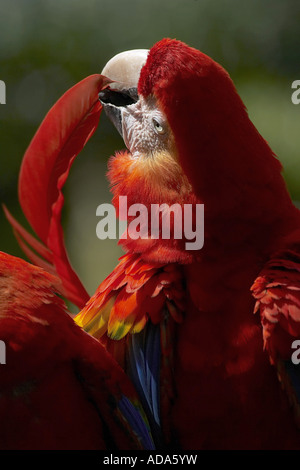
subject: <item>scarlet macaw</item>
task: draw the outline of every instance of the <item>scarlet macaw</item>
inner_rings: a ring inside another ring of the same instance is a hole
[[[144,414],[132,385],[122,370],[100,343],[77,326],[69,315],[62,299],[56,295],[60,285],[59,279],[40,268],[0,251],[0,336],[6,351],[5,364],[1,363],[0,380],[0,449],[38,449],[51,450],[66,449],[153,449],[153,443]]]
[[[108,175],[114,196],[113,201],[118,209],[119,196],[127,196],[128,204],[141,203],[150,208],[151,204],[205,204],[205,241],[202,250],[185,250],[185,239],[123,238],[120,242],[126,251],[119,264],[98,289],[75,319],[78,324],[101,341],[130,375],[142,401],[158,445],[178,445],[184,449],[241,449],[300,448],[300,436],[286,398],[277,381],[276,370],[297,415],[299,409],[297,393],[297,370],[290,361],[292,341],[300,335],[299,212],[292,203],[281,174],[281,165],[252,123],[228,73],[209,57],[177,40],[163,39],[147,51],[131,52],[115,56],[102,71],[106,79],[98,89],[101,103],[123,136],[127,149],[110,158]],[[47,257],[57,272],[70,275],[69,265],[61,258],[47,230],[42,239],[52,252]],[[29,203],[22,207],[39,236],[38,214]],[[35,138],[43,146],[46,135],[55,140],[55,148],[62,148],[47,129],[47,117]],[[28,170],[30,161],[36,161],[36,150],[30,145],[22,167]],[[9,216],[18,234],[30,243],[29,235]],[[59,227],[61,206],[47,217]],[[70,286],[82,305],[86,300],[74,286]],[[89,136],[91,132],[85,129],[80,135]],[[44,249],[34,243],[41,256]],[[57,189],[54,200],[58,202]]]

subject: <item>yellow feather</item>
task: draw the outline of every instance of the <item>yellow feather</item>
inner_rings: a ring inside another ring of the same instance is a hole
[[[99,338],[107,331],[107,327],[110,316],[111,311],[115,302],[116,296],[112,296],[104,305],[100,310],[92,309],[87,311],[86,312],[84,308],[74,319],[75,322],[87,332],[93,336]],[[88,315],[85,314],[88,313]]]

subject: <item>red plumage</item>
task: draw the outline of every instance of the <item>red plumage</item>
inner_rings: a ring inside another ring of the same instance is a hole
[[[109,338],[120,340],[129,332],[134,333],[142,330],[149,318],[154,325],[163,320],[165,307],[170,308],[173,319],[180,322],[184,308],[184,300],[185,294],[183,289],[181,268],[175,264],[164,265],[144,263],[137,254],[127,254],[120,258],[120,263],[115,269],[100,285],[85,307],[76,317],[76,322],[91,334],[100,338],[107,331]],[[101,329],[96,318],[100,315],[101,319]]]
[[[166,39],[154,45],[141,72],[138,87],[139,94],[146,100],[155,97],[158,108],[165,113],[174,137],[179,163],[163,160],[164,166],[154,158],[131,159],[130,154],[118,154],[111,160],[109,175],[116,202],[120,195],[128,197],[128,204],[139,202],[150,207],[151,203],[205,203],[205,241],[202,251],[191,253],[185,251],[181,242],[176,240],[121,240],[121,244],[130,252],[139,253],[141,261],[162,263],[177,262],[182,263],[183,281],[186,287],[186,300],[184,321],[176,326],[176,332],[173,338],[175,392],[170,419],[173,436],[183,448],[300,448],[300,434],[295,425],[285,397],[280,389],[275,372],[270,366],[268,355],[264,352],[260,318],[252,314],[255,301],[251,293],[250,288],[266,262],[279,250],[284,248],[286,236],[300,227],[299,211],[293,206],[281,173],[281,165],[249,119],[245,108],[227,72],[206,55],[178,41]],[[292,299],[294,309],[287,320],[298,321],[299,307]],[[289,270],[288,279],[289,285],[293,286],[293,276]],[[298,325],[292,330],[295,338],[298,334]],[[275,342],[275,349],[281,346]]]
[[[227,72],[206,55],[179,42],[167,39],[156,44],[150,51],[147,62],[141,73],[138,90],[144,97],[154,93],[160,107],[165,113],[174,135],[180,163],[193,188],[193,193],[205,204],[205,242],[197,262],[184,267],[188,295],[185,320],[179,329],[176,350],[176,380],[178,397],[174,409],[174,425],[179,431],[179,437],[184,447],[201,448],[273,448],[300,447],[300,434],[295,427],[277,385],[274,371],[269,368],[268,358],[263,349],[259,319],[252,315],[254,301],[249,288],[265,263],[278,251],[286,246],[285,236],[294,232],[295,239],[299,241],[300,212],[293,206],[281,174],[281,166],[268,145],[249,120],[246,110]],[[295,286],[294,277],[285,263],[286,282],[291,286]],[[299,307],[297,302],[290,300],[298,313],[293,315],[293,321],[299,321]],[[299,335],[298,325],[293,330],[294,338]],[[274,339],[274,349],[280,348]],[[273,281],[278,281],[274,272]],[[295,249],[299,254],[299,244]]]
[[[6,215],[13,227],[20,245],[31,261],[51,272],[58,275],[62,281],[60,292],[72,302],[78,306],[83,307],[89,296],[70,264],[65,247],[61,221],[61,214],[64,202],[62,190],[68,176],[73,161],[97,128],[102,107],[98,99],[98,92],[110,82],[100,75],[93,75],[86,78],[67,91],[54,105],[47,114],[32,140],[23,158],[19,178],[19,198],[24,213],[31,226],[42,242],[40,243],[20,226],[4,207]]]
[[[253,125],[228,73],[208,56],[176,40],[165,39],[153,46],[141,71],[138,87],[139,99],[153,103],[166,117],[174,143],[171,153],[158,152],[133,158],[130,152],[117,153],[110,161],[108,173],[117,209],[119,196],[128,196],[128,205],[140,202],[149,208],[151,204],[205,204],[205,240],[203,249],[195,252],[185,250],[184,240],[130,239],[120,241],[127,252],[111,275],[104,281],[76,319],[78,323],[102,341],[122,365],[126,366],[127,356],[135,349],[140,337],[148,353],[152,348],[150,324],[158,324],[160,329],[160,370],[155,369],[157,357],[152,357],[151,374],[145,376],[149,393],[154,396],[152,376],[156,374],[160,388],[160,418],[154,424],[161,426],[163,437],[159,444],[178,445],[184,449],[279,449],[300,448],[300,433],[296,426],[286,396],[280,388],[275,369],[270,366],[270,359],[276,366],[281,379],[294,404],[298,399],[283,362],[288,358],[289,342],[299,335],[299,212],[293,205],[281,174],[281,165],[266,142]],[[147,395],[150,415],[158,412]],[[256,299],[261,318],[253,314]],[[134,366],[140,366],[137,355]]]
[[[31,265],[22,260],[0,252],[0,322],[1,340],[6,344],[6,363],[1,365],[0,384],[0,414],[1,418],[0,437],[0,449],[111,449],[116,447],[120,449],[139,449],[143,448],[140,438],[129,425],[118,406],[122,397],[128,397],[138,403],[133,387],[119,366],[98,342],[79,328],[68,314],[64,303],[56,294],[61,281],[39,268]]]

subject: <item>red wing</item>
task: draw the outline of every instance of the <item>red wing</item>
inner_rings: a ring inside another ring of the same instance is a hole
[[[129,333],[141,332],[149,318],[154,325],[162,321],[164,309],[167,308],[176,322],[181,322],[184,309],[184,291],[182,285],[182,274],[178,265],[174,264],[164,265],[144,263],[137,254],[127,254],[120,258],[120,262],[114,270],[102,283],[80,313],[75,317],[75,321],[88,332],[98,338],[107,333],[112,340],[119,340],[123,338]]]
[[[270,355],[272,362],[275,362],[277,357],[287,360],[291,358],[292,352],[292,343],[295,339],[300,337],[300,254],[291,250],[286,250],[269,261],[253,284],[252,289],[253,295],[256,300],[255,312],[260,311],[263,332],[264,344]]]
[[[133,382],[138,393],[150,424],[154,441],[161,446],[163,441],[162,429],[167,442],[171,432],[169,428],[169,414],[172,401],[174,397],[173,365],[173,345],[175,334],[176,324],[182,322],[185,308],[185,291],[183,285],[183,275],[181,267],[176,264],[161,265],[156,263],[146,263],[136,254],[127,254],[120,258],[120,263],[110,275],[102,283],[83,309],[75,318],[75,322],[95,337],[99,338],[106,348],[122,366]]]
[[[41,269],[15,257],[0,252],[0,322],[1,340],[6,349],[6,365],[1,365],[0,382],[0,449],[7,449],[153,449],[153,443],[148,424],[136,393],[130,381],[116,362],[97,340],[81,330],[67,313],[63,301],[55,294],[59,280]]]
[[[64,200],[62,189],[68,176],[70,168],[75,158],[95,131],[98,125],[101,111],[101,105],[98,99],[98,92],[108,84],[108,80],[100,75],[91,75],[74,86],[65,93],[49,111],[32,140],[24,156],[19,177],[19,199],[24,213],[31,226],[42,242],[38,241],[19,225],[5,208],[5,212],[13,228],[21,247],[32,262],[57,275],[62,280],[63,288],[61,293],[73,303],[82,308],[89,296],[70,264],[65,247],[61,221],[61,216]]]
[[[300,329],[300,259],[299,242],[276,254],[266,265],[252,286],[252,293],[256,300],[255,311],[260,313],[263,330],[264,345],[269,355],[270,361],[276,368],[279,379],[283,388],[286,392],[294,412],[295,420],[300,428],[300,374],[299,365],[293,361],[294,354],[299,355],[294,349],[295,343],[299,350]]]

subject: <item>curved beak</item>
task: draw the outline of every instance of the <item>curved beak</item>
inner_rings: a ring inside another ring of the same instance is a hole
[[[107,115],[123,138],[122,123],[122,117],[124,109],[132,104],[136,103],[139,99],[137,89],[140,73],[142,68],[146,62],[149,50],[143,49],[136,49],[123,52],[118,54],[111,59],[109,61],[102,70],[101,74],[113,81],[108,87],[99,93],[99,99]]]

